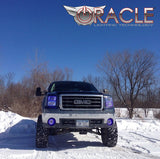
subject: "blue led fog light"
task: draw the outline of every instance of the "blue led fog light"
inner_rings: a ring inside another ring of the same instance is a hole
[[[52,126],[56,124],[56,120],[53,118],[49,118],[47,124],[48,122],[48,125]]]
[[[113,119],[111,118],[110,117],[107,121],[107,125],[109,126],[113,125]]]

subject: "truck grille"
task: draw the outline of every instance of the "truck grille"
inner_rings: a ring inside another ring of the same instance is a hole
[[[67,111],[67,109],[71,110],[72,109],[77,110],[75,109],[81,110],[99,109],[102,109],[102,102],[103,104],[102,99],[104,99],[100,96],[102,95],[73,95],[75,96],[71,95],[61,95],[60,99],[61,103],[61,107],[62,109],[66,109]]]

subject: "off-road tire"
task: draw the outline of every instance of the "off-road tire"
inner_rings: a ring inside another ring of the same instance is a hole
[[[42,115],[39,115],[37,122],[36,135],[36,147],[39,148],[44,148],[48,147],[48,130],[43,127],[42,120]]]
[[[116,146],[118,138],[118,133],[117,124],[115,123],[116,124],[112,127],[104,128],[101,129],[101,136],[103,145],[104,145],[108,147],[112,147]]]

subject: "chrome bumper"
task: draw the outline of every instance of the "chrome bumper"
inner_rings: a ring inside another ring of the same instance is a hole
[[[81,112],[81,114],[77,113],[42,113],[42,122],[45,124],[47,124],[49,118],[53,118],[55,119],[57,124],[59,124],[61,119],[103,119],[104,123],[107,123],[107,121],[110,117],[111,118],[114,120],[115,123],[115,118],[113,114],[107,113],[108,114],[101,113],[97,114],[91,113],[86,113],[82,114]]]

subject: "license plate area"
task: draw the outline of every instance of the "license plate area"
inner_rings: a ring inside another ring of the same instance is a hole
[[[76,127],[89,127],[89,120],[76,120]]]

